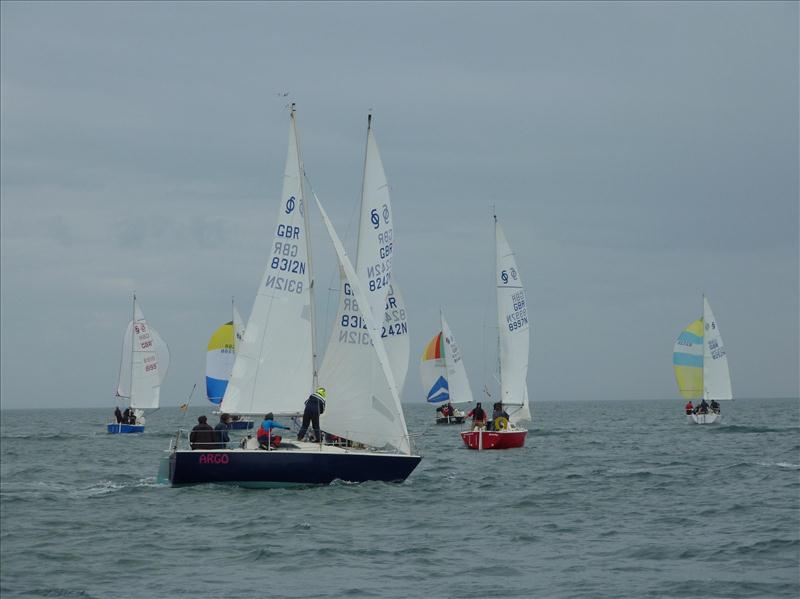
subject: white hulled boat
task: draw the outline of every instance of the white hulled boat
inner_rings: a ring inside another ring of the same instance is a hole
[[[428,390],[426,394],[426,401],[437,406],[436,424],[462,424],[466,414],[454,405],[471,403],[473,398],[460,350],[441,310],[440,319],[441,330],[425,346],[420,365],[420,372],[423,388]]]
[[[107,432],[112,434],[144,432],[145,424],[144,414],[147,409],[155,410],[159,408],[160,396],[160,388],[169,366],[169,351],[166,344],[157,332],[146,320],[134,293],[132,319],[124,333],[122,352],[116,397],[127,400],[128,406],[125,412],[126,416],[122,421],[107,424]]]
[[[733,399],[727,356],[717,323],[707,298],[703,296],[703,317],[693,322],[683,330],[674,344],[673,357],[673,367],[677,383],[682,397],[689,400],[701,399],[703,403],[690,409],[687,403],[687,422],[697,424],[716,424],[721,422],[722,415],[716,402]]]

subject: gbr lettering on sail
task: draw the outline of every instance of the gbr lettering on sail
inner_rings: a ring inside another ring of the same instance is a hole
[[[305,241],[302,237],[303,233],[301,227],[283,223],[278,223],[276,228],[275,239],[271,252],[269,262],[269,269],[265,283],[265,287],[288,293],[303,294],[306,271]],[[302,203],[297,201],[294,195],[286,201],[284,213],[289,216],[297,209],[302,215]]]

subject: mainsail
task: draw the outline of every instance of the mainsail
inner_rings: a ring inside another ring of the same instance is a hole
[[[501,400],[510,415],[510,420],[514,423],[530,419],[530,413],[527,390],[527,378],[530,336],[526,297],[522,282],[513,253],[499,224],[495,217],[496,251],[496,281],[499,339]]]
[[[368,431],[377,425],[376,420],[394,418],[396,411],[394,393],[386,383],[382,365],[373,344],[373,333],[381,338],[396,387],[396,395],[400,397],[408,369],[410,347],[405,308],[400,290],[392,278],[391,268],[394,245],[391,206],[387,183],[369,119],[366,145],[356,269],[364,297],[360,302],[342,264],[340,268],[340,290],[337,316],[319,373],[319,383],[326,388],[329,398],[323,420],[323,429],[373,446],[381,436]],[[374,333],[369,331],[366,316],[368,310],[379,328]],[[376,416],[370,406],[383,416]]]
[[[704,397],[708,400],[733,400],[727,357],[717,323],[707,299],[704,296],[704,333],[703,356],[703,375]]]
[[[311,271],[308,235],[308,216],[303,192],[302,167],[296,131],[295,110],[291,114],[288,149],[281,200],[269,257],[243,337],[238,348],[231,378],[222,401],[221,410],[232,414],[262,414],[269,411],[279,414],[292,414],[301,411],[305,399],[312,390],[314,370],[314,344],[312,318]]]
[[[152,409],[159,408],[160,388],[169,366],[169,349],[157,331],[148,324],[134,294],[133,320],[129,324],[124,335],[117,392],[118,396],[129,399],[130,407],[137,409]]]

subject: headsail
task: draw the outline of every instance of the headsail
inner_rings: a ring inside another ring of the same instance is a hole
[[[231,377],[221,405],[223,411],[236,414],[262,414],[268,411],[283,414],[299,412],[313,385],[313,350],[312,311],[310,290],[312,282],[309,255],[307,207],[303,193],[301,157],[296,132],[295,114],[292,110],[287,157],[281,200],[269,257],[242,340],[239,345]]]
[[[703,379],[704,397],[709,400],[729,400],[733,399],[726,353],[717,322],[707,300],[704,296],[704,332],[703,357]]]
[[[495,217],[496,251],[496,283],[499,335],[501,396],[501,400],[509,413],[513,422],[529,419],[530,413],[527,407],[523,410],[511,410],[513,406],[527,406],[527,378],[530,337],[526,295],[513,253],[499,224]]]
[[[358,304],[365,307],[362,311],[362,317],[372,343],[371,347],[376,356],[380,369],[370,368],[369,363],[363,364],[360,376],[353,379],[340,378],[340,385],[335,392],[328,387],[328,406],[323,418],[322,428],[331,433],[377,448],[390,446],[402,453],[410,454],[410,445],[405,421],[394,377],[381,336],[381,327],[373,315],[367,297],[361,286],[361,282],[318,198],[317,204],[339,259],[340,265],[345,274],[350,293]],[[350,383],[357,385],[361,390],[363,381],[367,382],[370,393],[349,395],[345,386]],[[352,360],[346,358],[342,364],[352,366]],[[321,373],[320,383],[326,386],[326,380]]]
[[[160,388],[169,366],[169,351],[166,344],[157,332],[147,322],[134,295],[134,318],[129,324],[124,335],[117,395],[129,399],[130,407],[138,409],[152,409],[159,407]]]
[[[450,401],[449,385],[446,375],[442,339],[442,332],[440,331],[426,344],[420,365],[420,372],[423,388],[426,392],[426,400],[430,403],[439,403]]]
[[[206,395],[210,402],[217,405],[221,402],[231,374],[235,358],[235,344],[234,325],[232,321],[220,326],[212,335],[208,342],[206,360]]]
[[[674,345],[673,356],[673,367],[676,379],[681,395],[686,399],[697,399],[703,397],[703,347],[704,343],[703,324],[703,319],[698,319],[690,324],[681,332]]]

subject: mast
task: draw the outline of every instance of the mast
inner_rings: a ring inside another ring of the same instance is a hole
[[[705,311],[706,297],[704,291],[702,294],[702,308],[701,308],[703,327],[703,349],[702,347],[703,355],[703,399],[708,401],[707,394],[708,396],[706,383],[707,381],[706,373],[707,365],[706,360],[708,337],[706,330],[706,316]]]
[[[304,188],[304,181],[305,175],[299,139],[297,132],[295,110],[295,103],[291,103],[291,117],[292,125],[297,146],[297,151],[300,175],[300,182],[301,204],[303,211],[304,226],[306,233],[306,240],[307,259],[310,284],[309,289],[312,351],[312,369],[313,373],[312,386],[316,390],[318,383],[316,332],[314,281],[312,263],[312,253],[310,239],[310,235],[311,231],[309,222],[308,209]]]
[[[131,347],[130,360],[131,364],[130,373],[129,402],[129,407],[132,407],[133,393],[133,377],[134,355],[134,344],[135,326],[136,320],[135,316],[136,300],[136,295],[134,290],[133,297],[132,315],[131,326]]]
[[[493,270],[493,278],[495,290],[496,306],[497,317],[499,318],[500,308],[497,293],[497,279],[498,275],[497,270],[498,259],[497,248],[497,218],[494,203],[492,209],[494,224],[495,256],[495,264]],[[503,400],[502,389],[502,371],[501,348],[500,331],[499,320],[497,320],[497,358],[498,380],[500,387],[499,397],[501,402]]]

